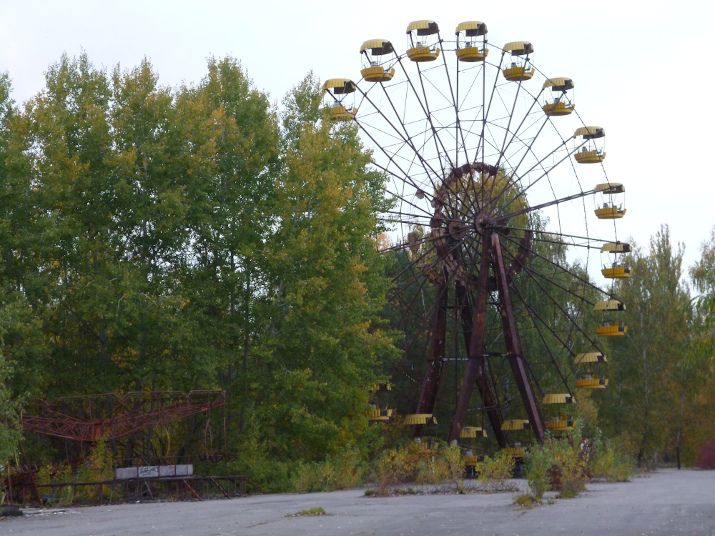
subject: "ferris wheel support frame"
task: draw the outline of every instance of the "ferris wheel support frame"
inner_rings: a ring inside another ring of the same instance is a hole
[[[453,442],[459,439],[465,421],[474,387],[478,390],[496,440],[500,446],[506,446],[506,441],[501,429],[502,418],[499,412],[499,405],[489,382],[488,363],[485,354],[485,342],[487,319],[487,304],[489,293],[490,269],[494,276],[498,298],[498,309],[501,320],[508,360],[531,426],[537,441],[543,442],[545,429],[534,389],[529,380],[527,365],[522,350],[516,323],[514,318],[509,290],[509,278],[503,256],[501,242],[497,231],[484,228],[482,234],[482,252],[479,276],[474,294],[476,309],[472,312],[466,297],[467,290],[455,278],[457,305],[462,314],[464,336],[468,346],[468,360],[451,425],[448,439]],[[438,301],[432,318],[431,347],[428,357],[428,365],[422,385],[416,413],[433,413],[440,381],[445,348],[448,283],[449,274],[444,273],[438,289]],[[421,434],[421,426],[415,429],[415,437]]]

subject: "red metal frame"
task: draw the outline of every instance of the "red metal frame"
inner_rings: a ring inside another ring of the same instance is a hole
[[[69,397],[59,399],[52,403],[44,403],[37,407],[34,414],[23,414],[22,424],[25,431],[77,441],[96,441],[100,439],[117,439],[129,436],[144,429],[178,420],[225,405],[225,393],[221,391],[193,391],[186,393],[154,391]]]

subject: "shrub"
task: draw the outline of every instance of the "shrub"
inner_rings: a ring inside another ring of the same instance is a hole
[[[549,472],[554,464],[554,460],[551,450],[544,445],[534,445],[528,450],[525,462],[525,475],[533,498],[540,502],[545,492],[549,489],[550,482]]]
[[[598,441],[594,443],[593,452],[590,462],[590,470],[594,478],[599,478],[604,479],[609,482],[624,482],[629,481],[635,470],[633,463],[624,452],[611,441]]]
[[[521,507],[526,508],[531,508],[541,501],[532,494],[521,494],[514,499],[514,504]]]
[[[357,449],[351,449],[331,457],[322,462],[304,463],[299,465],[296,472],[293,483],[293,490],[300,492],[327,491],[354,487],[363,482],[366,471],[366,465],[363,461]]]
[[[503,482],[511,477],[514,467],[514,458],[507,452],[503,450],[498,452],[493,457],[485,456],[483,460],[477,464],[476,469],[479,479],[489,487],[496,488],[503,484]]]
[[[442,442],[427,443],[412,441],[401,447],[384,451],[377,460],[375,467],[376,476],[378,487],[378,493],[385,494],[388,487],[403,483],[434,484],[452,482],[457,486],[458,490],[462,490],[462,478],[464,474],[464,462],[459,447],[455,445],[447,445]]]
[[[378,488],[380,493],[385,493],[388,487],[397,484],[416,481],[418,470],[418,465],[427,461],[431,455],[431,449],[426,445],[420,442],[413,441],[406,444],[405,446],[387,450],[380,455],[376,463],[376,473]]]

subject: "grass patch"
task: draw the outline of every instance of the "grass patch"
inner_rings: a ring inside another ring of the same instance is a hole
[[[541,500],[533,495],[529,494],[523,494],[518,496],[514,500],[514,505],[529,509],[539,504],[541,504]]]
[[[291,514],[287,514],[286,517],[312,517],[325,516],[329,514],[321,507],[313,507],[296,512]]]

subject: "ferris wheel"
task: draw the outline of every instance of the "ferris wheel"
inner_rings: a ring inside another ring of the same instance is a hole
[[[426,361],[415,411],[400,418],[415,429],[416,436],[435,423],[437,413],[449,419],[449,441],[485,435],[488,427],[501,448],[511,448],[519,457],[525,433],[542,442],[547,431],[558,433],[571,429],[576,389],[603,389],[607,384],[603,338],[624,336],[628,329],[617,316],[625,307],[614,293],[614,281],[631,275],[623,257],[631,247],[618,239],[616,222],[626,214],[623,184],[609,180],[603,164],[606,157],[604,128],[583,122],[575,107],[575,83],[570,77],[547,77],[533,64],[534,46],[528,41],[511,41],[500,47],[488,41],[485,22],[463,21],[446,37],[434,20],[418,20],[407,25],[404,52],[387,39],[367,39],[359,49],[362,60],[361,79],[335,78],[323,83],[325,116],[337,123],[349,122],[357,125],[366,145],[372,149],[374,166],[387,176],[385,193],[394,203],[382,216],[393,245],[385,250],[399,258],[393,282],[406,310],[423,308],[427,336]],[[439,396],[447,375],[458,385],[450,402]],[[393,410],[374,408],[373,419],[383,421],[397,418]]]

